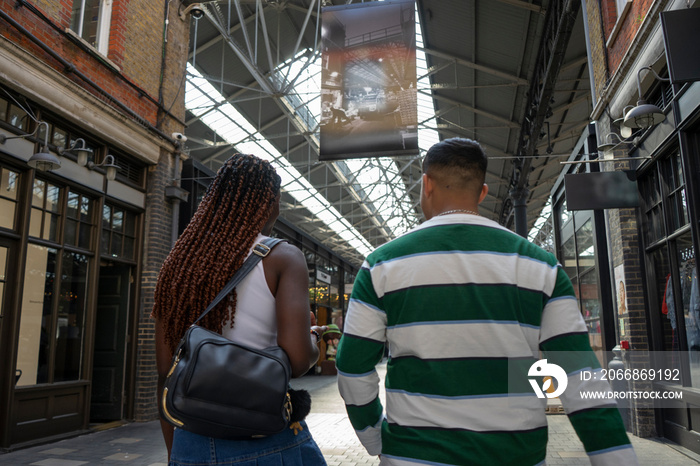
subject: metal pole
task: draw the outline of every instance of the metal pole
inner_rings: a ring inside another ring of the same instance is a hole
[[[515,221],[515,232],[523,237],[527,237],[527,200],[529,193],[529,189],[523,187],[512,189],[509,193],[513,201]]]

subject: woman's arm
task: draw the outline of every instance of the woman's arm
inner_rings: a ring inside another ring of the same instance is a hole
[[[168,347],[165,343],[165,330],[161,321],[156,318],[155,331],[157,369],[158,373],[157,394],[157,400],[160,404],[166,376],[171,366],[172,355]],[[174,427],[170,424],[161,418],[160,421],[163,435],[167,450],[169,460],[172,447]]]
[[[303,376],[318,361],[319,351],[315,335],[309,332],[311,328],[322,334],[325,329],[321,327],[311,327],[310,318],[308,282],[308,270],[303,253],[297,248],[286,243],[279,243],[263,261],[266,279],[271,290],[276,299],[277,333],[278,345],[284,349],[288,356],[291,364],[293,377]]]

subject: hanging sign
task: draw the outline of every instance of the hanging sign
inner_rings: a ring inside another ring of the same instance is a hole
[[[415,26],[415,0],[394,0],[325,8],[322,12],[322,73],[320,139],[320,160],[329,160],[396,155],[418,155]]]

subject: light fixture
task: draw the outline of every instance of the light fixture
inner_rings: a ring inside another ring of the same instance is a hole
[[[44,140],[39,152],[35,153],[27,162],[28,165],[33,168],[42,171],[50,171],[60,168],[61,164],[59,159],[48,151],[48,142],[49,126],[47,122],[37,121],[37,126],[33,132],[25,135],[13,136],[7,136],[3,134],[0,134],[0,144],[4,144],[6,140],[11,139],[25,138],[36,135],[42,125],[45,125]]]
[[[612,124],[618,127],[620,135],[625,139],[629,138],[633,132],[633,128],[625,126],[623,123],[624,121],[624,116],[628,110],[634,108],[634,105],[629,105],[623,108],[622,114],[623,116],[614,120]]]
[[[93,170],[99,167],[104,168],[106,172],[106,176],[107,180],[111,181],[115,180],[117,171],[120,167],[115,164],[115,158],[109,153],[99,165],[89,160],[86,165],[89,170]]]
[[[605,142],[599,145],[596,149],[600,152],[603,152],[605,157],[607,158],[611,156],[614,149],[620,144],[626,142],[615,133],[608,133],[605,138]],[[612,142],[612,136],[616,136],[618,143]]]
[[[77,138],[67,149],[59,148],[58,151],[61,155],[66,152],[70,152],[74,153],[77,157],[77,163],[81,166],[86,166],[88,162],[89,155],[93,152],[92,149],[88,148],[85,141],[81,138]],[[77,146],[80,142],[80,147]]]
[[[652,104],[648,104],[642,97],[640,74],[644,70],[650,70],[656,78],[663,81],[670,81],[670,78],[662,78],[653,70],[651,66],[646,66],[639,69],[637,73],[637,83],[639,99],[636,106],[626,113],[622,124],[629,128],[634,128],[647,129],[665,120],[665,115],[661,109],[657,106]]]

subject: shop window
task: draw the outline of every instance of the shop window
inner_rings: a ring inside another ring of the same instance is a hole
[[[89,260],[86,255],[64,251],[61,264],[61,271],[57,313],[54,374],[53,382],[76,380],[80,379],[81,371],[81,353],[84,334],[84,326],[86,311],[87,280]]]
[[[92,237],[92,222],[90,208],[90,199],[80,194],[70,191],[68,194],[64,240],[65,244],[79,247],[85,249],[89,249]]]
[[[645,220],[643,224],[643,235],[647,244],[652,244],[664,236],[665,231],[663,221],[662,202],[661,187],[658,173],[654,170],[646,176],[639,180],[640,191],[645,194],[642,197],[642,205],[643,215]]]
[[[104,55],[107,55],[109,42],[109,31],[111,18],[112,0],[74,0],[73,3],[71,19],[71,28],[74,32]]]
[[[572,217],[572,212],[568,211],[565,197],[560,203],[557,210],[559,215],[557,216],[559,225],[559,229],[562,230]]]
[[[91,259],[89,252],[94,230],[94,201],[82,194],[56,185],[42,179],[35,179],[33,185],[29,228],[30,242],[27,248],[22,300],[20,312],[20,328],[17,367],[22,373],[18,386],[77,380],[81,379],[89,271]],[[40,239],[42,244],[35,243],[31,239]],[[87,252],[77,252],[75,248],[82,248]],[[47,246],[47,240],[55,244]]]
[[[650,302],[649,309],[660,324],[654,327],[656,347],[666,352],[666,367],[681,369],[684,384],[700,388],[700,297],[694,248],[690,228],[684,175],[679,152],[675,151],[654,165],[639,179],[644,211],[642,228],[644,233],[647,269],[647,288]],[[688,351],[688,358],[682,357],[684,351]]]
[[[16,226],[16,217],[18,198],[18,193],[19,173],[5,167],[0,167],[0,228],[15,230]]]
[[[327,259],[317,256],[316,263],[316,267],[314,275],[315,279],[315,285],[313,291],[313,302],[320,305],[326,306],[330,306],[330,292],[331,276],[329,272],[329,263]]]
[[[664,180],[667,184],[668,194],[668,201],[671,232],[676,231],[689,223],[689,219],[687,207],[686,192],[681,163],[681,159],[679,154],[675,153],[665,160],[663,165],[663,169],[665,173]]]
[[[21,108],[11,103],[9,109],[7,116],[7,122],[11,125],[20,130],[27,132],[29,131],[29,117],[27,113]]]
[[[684,323],[687,346],[689,355],[691,386],[700,387],[700,291],[698,280],[695,254],[690,231],[679,237],[676,241],[676,260],[680,285],[679,290],[680,296],[675,301],[680,310],[678,319],[682,314]]]
[[[579,300],[583,316],[588,328],[589,338],[592,349],[598,354],[599,360],[603,363],[603,346],[601,333],[600,312],[601,307],[600,294],[600,289],[596,264],[596,254],[593,224],[593,219],[589,216],[576,231],[576,242],[578,273],[578,279],[580,291]]]
[[[49,139],[51,143],[55,146],[59,148],[65,149],[71,146],[68,143],[68,134],[65,130],[54,125],[52,125],[51,137]]]
[[[136,214],[130,211],[114,206],[106,204],[103,208],[102,225],[101,255],[129,260],[134,260],[135,256],[136,232]]]
[[[59,206],[60,194],[60,189],[55,185],[40,179],[35,179],[33,186],[32,204],[30,220],[29,235],[34,237],[56,242],[58,239],[58,225],[60,218]]]
[[[564,198],[555,203],[554,213],[558,228],[558,259],[563,269],[571,281],[580,310],[587,327],[590,345],[597,355],[601,366],[605,364],[604,352],[605,348],[601,330],[602,294],[599,280],[593,211],[570,212],[566,210],[566,203]]]
[[[330,303],[329,303],[332,308],[337,309],[340,307],[340,303],[339,288],[340,282],[339,269],[337,265],[330,265],[330,277],[331,281],[330,286]]]
[[[9,103],[6,99],[0,97],[0,121],[6,121],[7,115],[7,111]]]
[[[576,260],[575,241],[573,236],[570,236],[564,243],[561,248],[561,251],[560,255],[563,268],[569,278],[573,280],[577,274]]]
[[[343,311],[347,311],[348,306],[354,283],[355,279],[355,274],[350,273],[345,271],[344,277],[345,275],[344,282],[344,294]]]
[[[86,302],[88,280],[89,258],[85,255],[30,243],[27,252],[26,269],[20,326],[20,338],[16,367],[22,371],[22,376],[18,382],[19,386],[74,380],[79,380],[81,376],[81,360],[84,341]]]
[[[668,256],[667,246],[665,245],[649,253],[649,259],[653,270],[656,271],[654,284],[652,284],[654,293],[651,298],[654,301],[652,309],[657,309],[661,315],[662,351],[679,351],[680,348],[678,336],[678,325],[675,302],[673,296],[673,282],[671,279],[671,273],[670,264]],[[679,367],[676,363],[671,367]]]

